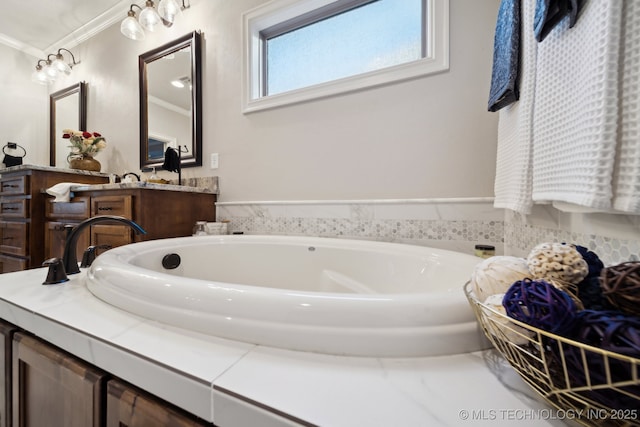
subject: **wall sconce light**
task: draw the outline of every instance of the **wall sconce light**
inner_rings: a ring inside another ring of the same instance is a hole
[[[72,67],[80,63],[80,61],[76,61],[72,52],[64,48],[59,48],[56,54],[51,53],[47,55],[47,59],[39,59],[36,65],[36,69],[32,75],[32,81],[41,84],[46,85],[56,80],[61,74],[68,75],[71,73]],[[69,63],[64,61],[63,51],[68,53],[72,57],[72,62]],[[51,59],[52,56],[55,59]]]
[[[121,32],[124,36],[133,40],[142,40],[145,36],[145,30],[153,33],[160,23],[169,28],[174,22],[176,17],[181,11],[190,7],[190,3],[185,4],[185,0],[182,0],[182,6],[179,6],[176,0],[160,0],[157,9],[154,9],[154,0],[146,0],[144,9],[136,4],[131,5],[126,17],[121,24]],[[134,7],[139,9],[137,16]]]

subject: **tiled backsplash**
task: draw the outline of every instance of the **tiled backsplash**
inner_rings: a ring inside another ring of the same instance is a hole
[[[243,232],[249,234],[307,235],[311,236],[366,239],[414,244],[471,253],[477,243],[494,245],[499,253],[503,249],[503,211],[492,208],[492,199],[478,198],[472,199],[385,200],[266,202],[217,203],[217,219],[230,221],[229,232]]]
[[[460,199],[357,200],[353,201],[228,202],[217,204],[217,221],[229,220],[229,231],[250,234],[304,235],[328,237],[365,239],[423,245],[473,254],[475,243],[495,245],[496,253],[525,257],[538,242],[561,241],[582,245],[597,253],[607,266],[640,257],[640,221],[638,217],[625,215],[565,213],[548,206],[536,206],[531,216],[525,216],[494,208],[492,198],[466,198]]]
[[[572,243],[587,247],[598,255],[605,265],[611,265],[627,261],[640,259],[640,217],[632,215],[625,215],[594,213],[574,213],[562,212],[550,206],[535,206],[531,215],[527,216],[520,215],[510,211],[505,212],[505,253],[517,256],[526,256],[537,243],[553,241]]]

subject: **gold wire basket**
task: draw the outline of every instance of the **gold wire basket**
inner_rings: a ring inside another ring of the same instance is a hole
[[[640,426],[640,360],[577,342],[542,330],[508,317],[477,300],[468,281],[464,288],[465,293],[487,338],[528,384],[551,405],[559,410],[567,412],[571,411],[572,419],[585,426]]]

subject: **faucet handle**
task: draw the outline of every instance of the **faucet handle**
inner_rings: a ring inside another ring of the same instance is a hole
[[[42,284],[45,285],[58,284],[63,283],[69,280],[66,273],[62,259],[58,258],[51,258],[44,261],[42,266],[47,266],[49,267],[46,279]]]
[[[81,268],[85,268],[91,266],[96,257],[96,249],[110,249],[113,247],[110,245],[100,245],[96,246],[92,245],[85,249],[80,266]]]

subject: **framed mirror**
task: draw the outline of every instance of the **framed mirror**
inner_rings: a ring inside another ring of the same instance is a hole
[[[202,166],[202,133],[201,112],[202,106],[201,83],[201,33],[196,31],[139,56],[140,124],[140,168],[159,167],[164,163],[165,152],[168,147],[181,148],[181,167]]]
[[[87,82],[80,82],[77,84],[58,91],[50,95],[50,166],[64,167],[68,167],[67,156],[69,153],[69,141],[62,138],[62,129],[86,130],[87,113],[86,112]]]

